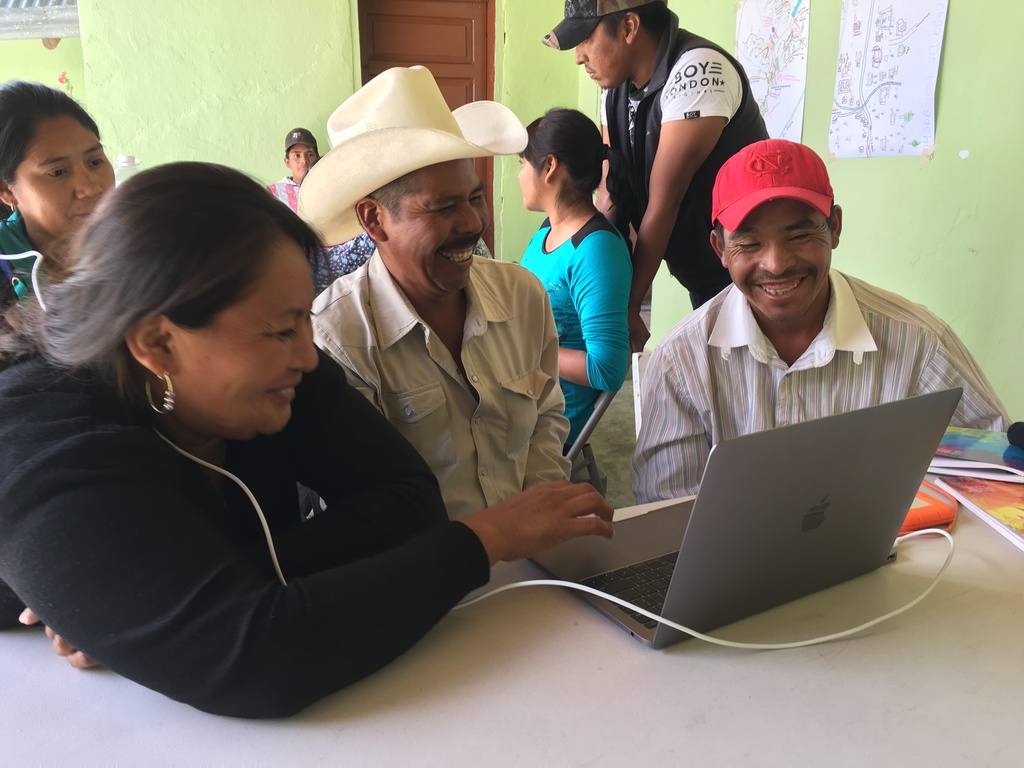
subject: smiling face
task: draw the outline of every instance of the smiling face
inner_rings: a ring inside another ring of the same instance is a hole
[[[473,161],[465,158],[425,167],[403,180],[401,197],[391,206],[371,198],[365,198],[356,206],[361,222],[374,240],[389,271],[413,303],[443,300],[464,289],[468,283],[474,248],[485,230],[488,214],[483,185],[475,170]]]
[[[829,274],[832,250],[838,246],[842,220],[841,209],[836,205],[829,219],[807,204],[792,199],[776,199],[758,206],[741,223],[737,231],[712,232],[712,244],[736,286],[745,296],[757,321],[768,338],[775,341],[777,337],[796,333],[816,335],[821,329],[829,301]]]
[[[53,244],[69,239],[94,209],[102,196],[114,186],[113,169],[96,134],[72,117],[63,115],[39,121],[24,159],[17,167],[13,180],[8,183],[0,182],[0,200],[21,212],[31,244],[46,255],[52,255]]]
[[[165,418],[173,419],[180,432],[209,438],[248,439],[261,434],[273,434],[283,429],[291,417],[291,404],[301,376],[317,367],[317,357],[311,331],[310,310],[314,293],[310,270],[305,253],[295,242],[282,236],[271,244],[259,277],[240,301],[218,313],[207,327],[192,330],[167,322],[171,356],[167,364],[176,391],[175,413]]]

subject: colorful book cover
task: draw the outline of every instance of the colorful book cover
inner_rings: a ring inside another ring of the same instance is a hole
[[[1024,552],[1024,486],[979,478],[961,477],[945,477],[936,481],[936,484],[949,492],[969,510]]]
[[[1005,433],[950,427],[946,432],[928,471],[938,474],[977,477],[1024,484],[1024,450],[1010,445]]]

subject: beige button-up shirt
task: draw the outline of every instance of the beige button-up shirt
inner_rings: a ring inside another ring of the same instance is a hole
[[[368,398],[417,449],[437,476],[450,518],[458,518],[492,505],[535,483],[567,478],[570,465],[561,452],[569,429],[558,379],[558,338],[546,292],[533,276],[517,265],[475,257],[466,291],[467,309],[461,357],[464,377],[446,346],[416,312],[390,274],[378,253],[366,265],[334,282],[313,304],[316,343],[345,369],[349,382]]]
[[[1008,420],[1002,404],[972,356],[948,326],[922,306],[834,270],[830,273],[831,297],[822,330],[792,367],[784,362],[759,327],[744,295],[733,285],[682,321],[652,353],[642,381],[641,427],[633,462],[633,486],[638,503],[696,494],[712,446],[722,440],[950,388],[963,387],[963,395],[953,417],[953,425],[1003,431]]]

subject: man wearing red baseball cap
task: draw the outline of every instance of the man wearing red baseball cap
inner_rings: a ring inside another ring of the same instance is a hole
[[[720,440],[954,387],[965,390],[952,421],[953,425],[1000,431],[1008,424],[1007,412],[975,361],[950,328],[925,308],[831,268],[832,252],[839,244],[843,221],[823,161],[809,147],[782,140],[768,140],[749,145],[721,167],[713,189],[711,244],[732,279],[731,286],[681,322],[651,355],[640,387],[645,394],[633,470],[633,484],[638,503],[695,494],[711,447]]]

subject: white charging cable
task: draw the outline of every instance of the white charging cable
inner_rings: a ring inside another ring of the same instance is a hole
[[[712,644],[733,648],[760,650],[778,650],[798,648],[829,642],[857,634],[897,616],[914,607],[932,592],[951,563],[955,550],[955,543],[952,536],[945,530],[934,528],[920,530],[903,535],[896,540],[897,545],[909,539],[927,535],[940,535],[948,541],[949,548],[945,561],[931,582],[923,592],[906,604],[881,616],[852,628],[827,635],[806,640],[781,643],[750,643],[731,641],[711,636],[681,625],[617,597],[579,583],[550,579],[529,580],[502,586],[471,600],[458,604],[455,609],[465,608],[505,591],[529,586],[557,586],[584,592],[609,601],[678,631]]]
[[[0,259],[8,261],[15,261],[30,257],[34,255],[36,258],[31,271],[31,281],[34,294],[40,306],[45,313],[46,307],[39,288],[38,274],[40,266],[44,258],[40,252],[32,250],[17,254],[12,254],[8,255],[0,254]]]
[[[287,586],[287,582],[280,567],[268,523],[260,505],[254,495],[240,479],[230,472],[209,462],[195,456],[181,448],[158,430],[154,430],[159,437],[181,455],[233,481],[245,494],[255,509],[259,517],[274,569],[278,579],[283,586]]]

